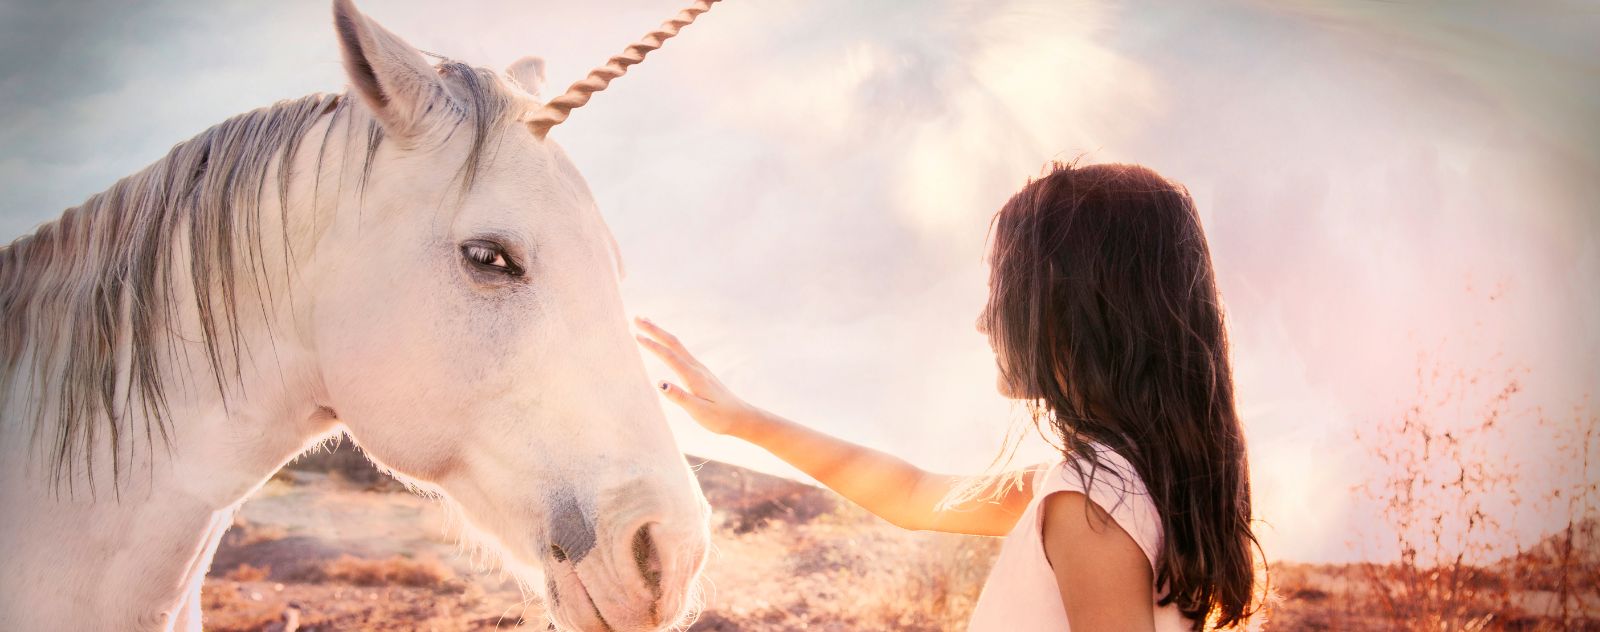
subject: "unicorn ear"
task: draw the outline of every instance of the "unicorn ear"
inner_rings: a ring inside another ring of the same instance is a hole
[[[345,67],[353,88],[374,113],[387,132],[400,136],[412,135],[422,129],[421,123],[435,101],[448,101],[450,97],[438,74],[416,49],[358,11],[351,0],[335,0],[333,7],[335,29],[339,39]]]
[[[506,70],[506,74],[514,80],[527,92],[533,96],[538,97],[545,81],[544,69],[545,63],[541,57],[528,56],[520,59],[510,65]]]

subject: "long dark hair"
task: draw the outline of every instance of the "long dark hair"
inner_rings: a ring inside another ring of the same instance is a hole
[[[1132,464],[1159,513],[1164,536],[1156,564],[1155,583],[1166,591],[1160,604],[1173,604],[1199,626],[1232,627],[1245,621],[1257,607],[1253,550],[1260,549],[1251,527],[1252,511],[1245,443],[1236,411],[1224,318],[1207,243],[1191,198],[1185,189],[1143,166],[1119,164],[1088,165],[1052,163],[1047,174],[1029,183],[1000,210],[993,223],[991,295],[983,317],[1007,388],[1030,404],[1035,424],[1054,437],[1073,463],[1103,470],[1092,444],[1109,447]]]

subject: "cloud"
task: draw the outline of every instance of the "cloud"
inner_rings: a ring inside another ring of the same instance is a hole
[[[940,470],[975,471],[989,464],[1018,411],[993,391],[993,359],[972,324],[985,290],[982,258],[988,218],[1043,162],[1056,157],[1143,162],[1188,185],[1200,204],[1227,299],[1262,516],[1276,525],[1274,551],[1297,560],[1348,556],[1337,536],[1360,518],[1344,505],[1312,501],[1342,493],[1364,476],[1355,448],[1325,449],[1405,403],[1419,350],[1447,347],[1460,365],[1514,364],[1531,370],[1530,402],[1556,407],[1576,402],[1600,380],[1600,218],[1596,217],[1600,84],[1593,69],[1592,18],[1524,9],[1366,3],[1181,6],[1032,0],[888,2],[724,2],[585,107],[553,134],[583,169],[624,250],[628,306],[673,326],[745,396],[772,409]],[[324,3],[206,3],[174,0],[155,4],[9,3],[0,20],[0,141],[0,239],[18,235],[158,157],[172,144],[233,113],[344,83]],[[372,15],[422,48],[496,68],[529,53],[548,58],[552,94],[680,8],[675,0],[582,3],[486,2],[445,10],[421,0],[364,3]],[[750,447],[710,437],[673,412],[684,447],[779,472],[787,468]],[[1549,446],[1513,445],[1531,459]],[[1048,456],[1035,442],[1024,458]]]

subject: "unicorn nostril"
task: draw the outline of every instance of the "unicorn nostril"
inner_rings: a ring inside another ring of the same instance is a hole
[[[549,548],[551,556],[558,562],[565,562],[569,559],[566,553],[559,545],[551,544]]]
[[[638,528],[633,537],[632,546],[634,561],[648,587],[657,598],[661,597],[662,589],[661,585],[662,577],[661,561],[655,544],[650,532],[650,523]]]

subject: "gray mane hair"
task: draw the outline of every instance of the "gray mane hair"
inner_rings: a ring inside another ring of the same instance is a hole
[[[163,158],[0,250],[0,410],[9,409],[11,393],[28,400],[23,417],[33,420],[32,442],[46,447],[52,486],[72,477],[81,460],[93,495],[93,447],[101,429],[110,435],[113,487],[120,498],[121,471],[134,457],[130,412],[142,413],[146,450],[152,450],[157,435],[171,449],[170,420],[164,385],[164,360],[177,356],[174,327],[184,306],[173,291],[174,274],[189,275],[208,364],[226,408],[230,396],[243,394],[241,354],[249,353],[240,337],[240,284],[253,285],[256,304],[266,318],[274,287],[266,278],[261,215],[270,169],[276,163],[280,225],[286,225],[292,160],[308,133],[324,116],[332,116],[317,152],[316,178],[336,126],[344,118],[348,154],[364,143],[360,186],[365,186],[384,135],[375,118],[350,95],[316,94],[239,114],[175,146]],[[494,134],[511,115],[513,100],[491,71],[447,60],[436,65],[448,88],[455,123],[441,143],[463,131],[471,134],[471,147],[457,174],[462,192],[472,186]],[[187,240],[188,270],[174,270],[173,260]],[[289,237],[279,235],[284,262],[294,261]],[[45,428],[53,403],[56,425]],[[29,380],[25,388],[13,388],[18,378]]]

